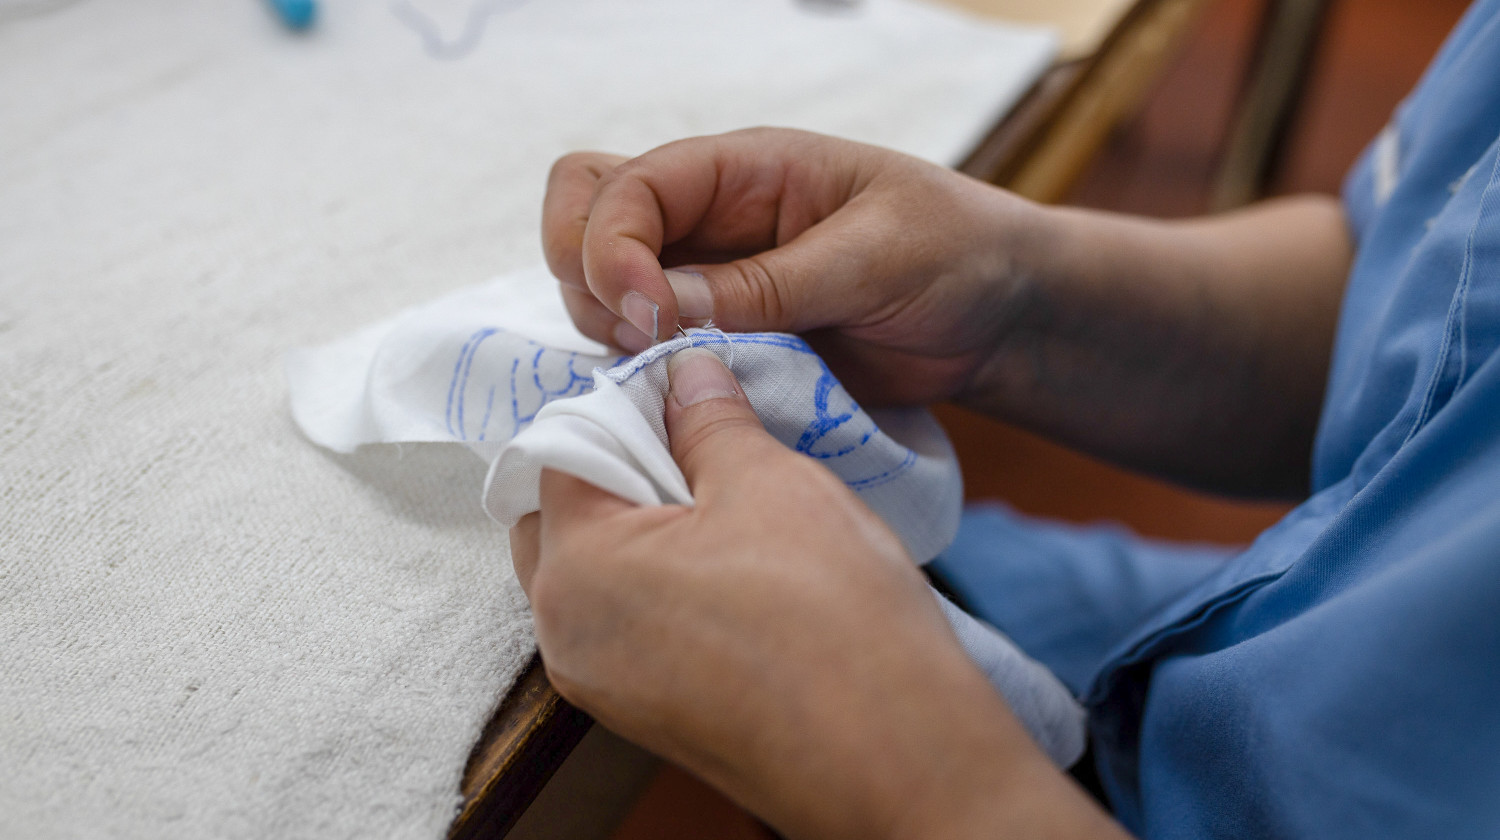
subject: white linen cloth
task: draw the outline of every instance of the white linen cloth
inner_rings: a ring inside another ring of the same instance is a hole
[[[746,396],[769,433],[781,443],[829,468],[896,532],[915,561],[925,564],[950,544],[957,530],[962,503],[961,474],[945,433],[927,411],[919,409],[865,410],[856,404],[818,356],[799,337],[777,333],[730,334],[692,328],[610,368],[593,370],[591,380],[580,376],[572,384],[584,394],[547,394],[547,401],[495,459],[485,486],[485,508],[507,528],[538,507],[537,488],[542,467],[560,468],[638,504],[692,504],[688,487],[669,450],[663,416],[668,384],[666,363],[672,354],[692,346],[713,351],[738,378]],[[520,365],[511,364],[510,383],[531,376],[524,363],[546,354],[527,341],[515,348]]]
[[[463,764],[486,719],[533,649],[528,611],[508,568],[504,533],[473,502],[483,465],[464,452],[379,446],[346,458],[307,446],[287,417],[281,358],[287,347],[316,343],[475,279],[538,261],[537,210],[551,160],[579,147],[635,153],[672,138],[761,123],[827,130],[952,164],[1048,61],[1051,38],[894,0],[866,0],[849,13],[812,13],[783,0],[532,0],[494,12],[469,50],[451,61],[430,58],[421,36],[384,1],[323,0],[312,32],[291,34],[256,0],[85,0],[4,4],[0,11],[0,603],[0,838],[442,837],[453,816]],[[480,0],[410,0],[448,41]]]
[[[918,562],[928,562],[953,540],[963,499],[959,469],[942,428],[922,409],[865,411],[852,400],[818,356],[798,337],[780,334],[733,334],[696,329],[632,358],[619,355],[575,332],[561,304],[555,281],[542,265],[452,293],[321,347],[292,351],[287,361],[292,413],[310,439],[343,454],[370,443],[461,442],[495,465],[486,486],[488,511],[506,527],[536,507],[536,481],[543,462],[562,463],[571,444],[592,455],[576,459],[573,473],[639,504],[692,501],[668,449],[662,417],[666,356],[688,345],[714,349],[742,379],[742,386],[769,431],[786,445],[826,464],[894,528]],[[583,429],[592,422],[613,438],[609,449],[584,449],[594,437]],[[565,429],[573,431],[554,445],[548,442]]]
[[[780,442],[829,468],[895,531],[916,563],[926,563],[953,541],[962,505],[961,475],[942,427],[923,409],[862,410],[808,345],[796,336],[773,333],[730,334],[693,328],[634,357],[615,356],[571,329],[547,269],[539,266],[448,295],[324,347],[294,352],[287,361],[293,412],[310,439],[345,452],[367,443],[460,442],[493,461],[485,484],[484,507],[506,528],[537,508],[541,469],[559,469],[641,505],[692,504],[691,492],[671,455],[663,419],[669,356],[690,346],[711,350],[732,370],[768,432]],[[961,643],[1055,762],[1067,767],[1081,755],[1085,744],[1083,710],[1057,678],[1003,636],[937,596]]]

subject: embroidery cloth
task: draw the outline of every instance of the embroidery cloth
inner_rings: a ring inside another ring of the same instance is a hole
[[[367,443],[460,442],[493,462],[486,482],[485,507],[506,527],[538,507],[537,489],[542,468],[565,471],[638,504],[692,504],[690,491],[669,450],[662,410],[668,387],[666,360],[688,346],[712,350],[734,373],[767,430],[784,445],[825,465],[893,528],[917,563],[929,562],[953,540],[962,504],[961,478],[955,456],[940,426],[924,409],[862,410],[821,360],[800,337],[773,333],[734,334],[694,329],[634,357],[616,356],[573,331],[556,299],[555,282],[541,266],[456,293],[322,348],[294,352],[288,366],[294,415],[312,440],[344,452]],[[1052,673],[1023,655],[1007,638],[939,598],[961,643],[1051,757],[1065,767],[1080,755],[1084,745],[1082,709]]]

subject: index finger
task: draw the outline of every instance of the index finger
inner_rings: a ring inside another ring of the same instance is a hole
[[[581,291],[587,290],[582,261],[583,237],[595,191],[600,179],[627,159],[623,156],[594,152],[576,152],[558,159],[550,170],[542,210],[542,242],[545,259],[550,270],[560,281]]]
[[[634,504],[570,474],[549,468],[542,470],[539,485],[542,542],[544,546],[548,533],[558,528],[571,528],[574,524],[603,519],[637,508]]]
[[[715,200],[719,179],[721,138],[694,138],[665,145],[620,165],[599,180],[582,240],[582,265],[588,288],[602,303],[656,342],[671,332],[679,322],[679,306],[658,258],[665,244],[685,237],[707,215]]]

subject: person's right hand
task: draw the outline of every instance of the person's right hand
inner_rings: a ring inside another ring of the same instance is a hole
[[[1124,838],[1124,834],[1051,764],[962,649],[898,536],[828,469],[780,444],[766,432],[735,378],[711,351],[691,348],[670,358],[663,419],[672,455],[692,491],[693,505],[638,506],[562,472],[542,472],[539,509],[511,529],[511,554],[518,580],[533,604],[537,644],[552,685],[610,729],[704,778],[794,838],[979,837]]]
[[[634,159],[582,152],[559,159],[550,175],[543,215],[543,245],[575,324],[590,337],[637,353],[682,326],[712,324],[727,331],[784,331],[804,334],[858,399],[875,404],[923,404],[960,395],[1004,333],[1006,304],[1012,289],[1008,243],[1032,204],[940,166],[876,147],[793,130],[754,129],[670,143]]]

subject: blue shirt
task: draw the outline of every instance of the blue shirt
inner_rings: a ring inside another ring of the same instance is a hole
[[[1027,520],[996,508],[973,510],[938,569],[975,608],[1062,676],[1087,702],[1100,775],[1119,818],[1141,837],[1500,838],[1500,353],[1500,0],[1480,0],[1469,11],[1383,136],[1368,149],[1345,183],[1346,211],[1359,245],[1341,314],[1327,394],[1314,449],[1312,496],[1246,549],[1236,553],[1143,541],[1119,530],[1073,528]]]

